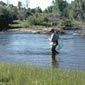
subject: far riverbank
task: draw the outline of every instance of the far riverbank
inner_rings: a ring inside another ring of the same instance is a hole
[[[49,27],[43,27],[45,28],[40,29],[42,28],[33,28],[35,29],[31,28],[18,28],[12,29],[8,29],[7,32],[24,32],[36,34],[48,34],[48,31]],[[55,28],[55,30],[58,30],[60,34],[64,34],[65,32],[65,30],[60,30]]]

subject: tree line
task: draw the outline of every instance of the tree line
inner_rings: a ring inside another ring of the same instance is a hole
[[[10,29],[9,24],[12,24],[14,20],[16,20],[25,21],[25,25],[27,25],[24,27],[28,27],[34,25],[32,26],[36,25],[35,26],[37,25],[49,27],[47,26],[57,26],[61,28],[71,27],[75,27],[79,24],[76,23],[79,21],[84,21],[85,19],[85,0],[77,0],[71,1],[73,2],[69,4],[66,0],[53,0],[52,5],[47,8],[44,10],[43,10],[39,7],[37,7],[33,9],[29,8],[29,4],[27,2],[26,7],[24,7],[22,6],[22,2],[19,1],[17,6],[15,6],[12,4],[7,4],[2,1],[0,1],[0,31],[5,30],[7,30],[9,27]]]

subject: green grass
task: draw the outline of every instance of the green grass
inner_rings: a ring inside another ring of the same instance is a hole
[[[0,65],[0,85],[85,85],[85,72],[83,71],[72,71],[68,70],[54,69],[50,68],[52,69],[38,68],[34,68],[29,66],[19,65],[2,64],[1,64]]]
[[[21,28],[25,27],[27,23],[25,21],[15,20],[14,20],[12,24],[10,24],[11,27],[16,28]]]

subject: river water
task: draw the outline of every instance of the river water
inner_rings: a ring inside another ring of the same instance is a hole
[[[52,67],[53,63],[52,62],[50,48],[48,40],[48,38],[50,36],[42,34],[37,34],[21,33],[4,32],[1,32],[0,35],[0,62],[3,63],[23,64],[35,66],[42,67]],[[75,35],[74,36],[73,32],[70,32],[64,35],[60,35],[59,44],[59,46],[57,50],[60,52],[58,53],[60,54],[56,55],[56,61],[55,63],[56,67],[66,69],[78,69],[85,70],[85,36]]]

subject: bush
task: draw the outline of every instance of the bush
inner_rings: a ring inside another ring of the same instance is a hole
[[[29,16],[27,19],[27,20],[30,25],[39,25],[48,26],[52,25],[47,16],[47,15],[40,14],[36,14],[36,15]]]
[[[26,28],[27,28],[31,25],[26,21],[22,21],[21,23],[21,27]]]
[[[59,28],[64,29],[75,29],[73,28],[77,27],[77,23],[74,23],[74,21],[69,19],[63,19],[59,21],[58,26]]]
[[[27,22],[31,25],[35,25],[35,16],[30,16],[27,18]]]

